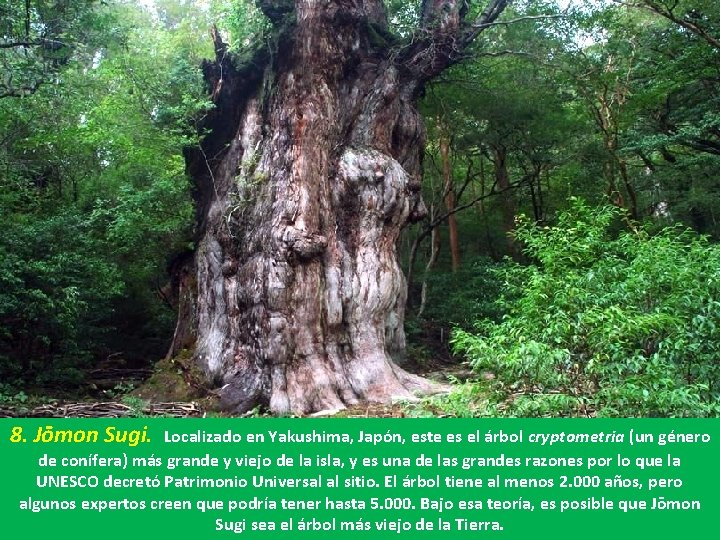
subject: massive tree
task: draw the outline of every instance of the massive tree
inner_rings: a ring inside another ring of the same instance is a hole
[[[194,254],[174,266],[180,296],[179,319],[170,355],[186,348],[218,387],[224,409],[239,413],[261,404],[278,413],[303,413],[338,408],[364,400],[381,402],[432,390],[434,385],[397,367],[405,346],[404,330],[405,281],[394,248],[402,227],[426,214],[419,189],[425,128],[416,106],[426,83],[463,57],[476,37],[495,22],[511,0],[487,0],[481,7],[462,0],[424,0],[417,10],[417,27],[405,39],[391,34],[386,7],[381,0],[258,0],[257,5],[274,26],[273,37],[249,59],[239,60],[215,35],[216,61],[204,66],[216,107],[205,125],[211,131],[198,149],[187,151],[188,168],[195,185],[198,239]]]

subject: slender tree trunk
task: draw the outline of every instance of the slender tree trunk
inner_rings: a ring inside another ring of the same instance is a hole
[[[481,155],[479,159],[479,170],[480,190],[483,197],[479,199],[478,203],[475,205],[482,221],[486,244],[487,254],[493,259],[498,259],[491,233],[487,209],[484,197],[486,193],[486,184],[487,186],[485,167],[485,161],[483,156]]]
[[[515,228],[516,207],[514,199],[514,194],[512,193],[507,160],[507,152],[505,148],[501,146],[492,147],[495,175],[495,180],[498,188],[501,193],[501,208],[503,227],[507,239],[508,251],[512,256],[516,256],[516,245],[512,234]]]
[[[440,250],[441,243],[440,242],[440,237],[438,227],[432,229],[431,236],[431,254],[426,264],[425,271],[421,287],[421,298],[420,305],[417,312],[417,317],[422,317],[427,306],[428,275],[437,261]]]
[[[456,197],[451,164],[449,155],[450,151],[450,143],[448,134],[444,133],[441,137],[440,144],[440,151],[442,164],[443,180],[443,188],[445,195],[445,204],[448,214],[449,248],[450,248],[452,269],[454,273],[459,269],[461,260],[460,256],[459,237],[456,213],[455,215],[454,211],[456,206]]]
[[[187,152],[188,170],[195,183],[198,242],[192,258],[175,272],[181,295],[179,322],[171,353],[186,347],[220,391],[223,408],[240,413],[262,403],[277,413],[304,413],[337,408],[364,400],[384,402],[434,390],[438,387],[397,367],[395,361],[403,355],[406,342],[403,328],[406,285],[396,257],[396,242],[405,224],[422,219],[427,211],[419,194],[424,126],[415,104],[425,81],[455,61],[460,41],[477,36],[475,25],[462,25],[462,2],[425,2],[421,24],[427,33],[404,47],[391,47],[383,1],[375,0],[342,0],[333,2],[268,0],[257,3],[275,26],[276,40],[243,67],[215,37],[217,61],[204,67],[216,107],[207,121],[211,132],[198,149]],[[491,0],[488,9],[473,23],[493,21],[507,1]]]
[[[532,167],[532,171],[528,176],[528,182],[533,208],[533,213],[536,224],[544,221],[545,210],[544,207],[542,187],[542,165],[537,162],[533,162]]]
[[[634,220],[638,220],[639,214],[637,196],[636,192],[628,173],[627,164],[622,158],[618,158],[618,168],[626,191],[629,199],[628,208],[630,214],[630,218]]]

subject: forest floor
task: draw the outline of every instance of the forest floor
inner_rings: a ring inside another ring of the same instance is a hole
[[[62,391],[58,389],[43,389],[19,399],[0,402],[0,417],[76,418],[159,417],[225,417],[219,410],[215,393],[203,388],[202,376],[191,363],[189,358],[181,355],[177,358],[161,360],[153,369],[126,369],[113,365],[101,366],[89,372],[83,385],[74,391]],[[475,376],[468,366],[446,357],[439,360],[426,361],[402,366],[407,370],[437,382],[451,384],[470,380]],[[327,411],[313,416],[333,416],[346,418],[387,417],[395,418],[408,416],[408,403],[381,404],[375,403],[363,403],[338,411]],[[264,416],[262,411],[254,410],[246,416]]]

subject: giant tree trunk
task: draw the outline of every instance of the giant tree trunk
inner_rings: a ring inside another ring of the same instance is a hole
[[[217,62],[204,66],[216,106],[206,125],[212,130],[200,149],[188,152],[188,168],[196,188],[198,240],[192,263],[177,272],[181,295],[180,316],[171,354],[188,347],[210,379],[220,387],[223,408],[240,413],[262,403],[277,413],[303,413],[338,408],[363,400],[383,402],[433,390],[433,384],[396,367],[405,347],[403,326],[406,289],[394,248],[402,227],[426,214],[419,190],[424,129],[415,104],[425,79],[451,63],[452,55],[425,55],[409,46],[401,53],[389,46],[383,4],[378,0],[274,1],[258,2],[277,28],[275,41],[243,67],[216,38]]]

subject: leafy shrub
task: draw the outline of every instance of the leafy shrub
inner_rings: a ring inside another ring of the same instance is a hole
[[[508,312],[500,323],[485,319],[477,322],[475,331],[456,330],[452,341],[456,351],[466,354],[475,369],[495,372],[494,397],[502,414],[518,416],[595,414],[602,416],[713,416],[720,413],[720,248],[691,232],[674,226],[651,235],[645,228],[634,228],[615,233],[623,217],[621,211],[612,207],[592,208],[575,201],[573,209],[560,215],[557,226],[538,228],[526,220],[521,220],[516,234],[534,264],[523,266],[510,262],[500,270],[505,281],[506,297],[500,301]]]

